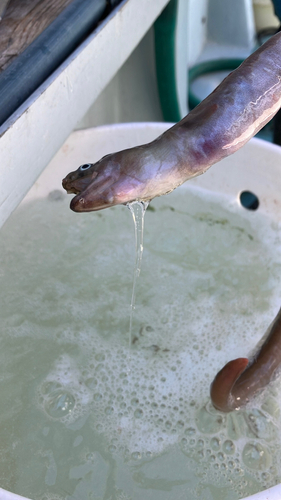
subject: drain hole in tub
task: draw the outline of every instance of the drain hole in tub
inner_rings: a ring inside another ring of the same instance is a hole
[[[239,196],[240,202],[243,207],[249,210],[257,210],[257,209],[259,206],[259,200],[257,196],[253,193],[249,191],[242,191]]]

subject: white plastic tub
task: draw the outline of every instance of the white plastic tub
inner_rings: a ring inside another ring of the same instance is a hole
[[[241,192],[246,190],[251,191],[257,195],[260,203],[257,213],[268,216],[272,224],[279,224],[281,212],[281,201],[280,197],[281,185],[280,165],[281,161],[281,148],[257,139],[253,139],[240,151],[211,168],[206,174],[190,181],[195,186],[208,190],[215,194],[223,192],[229,199],[229,204],[235,204]],[[107,153],[150,141],[162,133],[169,125],[161,123],[142,123],[107,126],[74,132],[65,143],[52,161],[34,185],[18,209],[19,211],[27,201],[47,196],[50,191],[61,190],[61,180],[69,172],[76,169],[81,164],[95,161]],[[281,484],[249,497],[253,500],[276,500],[281,498]],[[0,488],[0,500],[17,500],[26,498]],[[280,293],[276,289],[276,302]],[[183,185],[180,189],[185,190],[187,185]],[[81,217],[78,213],[72,217]]]

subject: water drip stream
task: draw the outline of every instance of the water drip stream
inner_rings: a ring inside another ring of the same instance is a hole
[[[132,214],[135,232],[135,262],[133,278],[133,284],[131,300],[130,309],[129,336],[129,346],[131,349],[132,339],[132,328],[134,312],[135,308],[136,292],[136,286],[137,280],[140,275],[143,250],[144,219],[145,213],[149,203],[145,202],[133,201],[135,202],[128,203],[127,206]]]

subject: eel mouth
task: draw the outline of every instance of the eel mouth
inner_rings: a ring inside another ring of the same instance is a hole
[[[68,194],[79,194],[80,191],[74,186],[73,185],[69,185],[69,175],[62,180],[62,186]]]
[[[76,194],[74,195],[80,194],[81,191],[78,190],[72,187],[73,188],[66,188],[63,184],[64,189],[66,190],[67,194]]]
[[[67,194],[73,194],[77,195],[81,193],[88,186],[90,182],[90,179],[88,178],[83,179],[83,178],[72,179],[68,176],[62,180],[62,185],[65,190],[66,190]]]

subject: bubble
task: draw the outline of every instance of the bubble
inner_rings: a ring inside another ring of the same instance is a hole
[[[234,443],[230,440],[226,440],[225,442],[224,440],[222,447],[224,452],[229,455],[234,453],[235,451],[235,447]]]
[[[265,439],[270,440],[274,439],[277,430],[276,427],[268,417],[262,412],[257,409],[253,409],[250,413],[245,413],[245,419],[247,426],[246,432],[248,437],[254,438],[256,437]]]
[[[245,445],[242,454],[243,461],[246,466],[253,470],[258,470],[258,471],[267,469],[270,465],[270,457],[266,448],[257,442],[250,442]]]
[[[178,429],[182,429],[184,426],[185,425],[183,421],[181,420],[180,419],[177,423],[177,427]]]
[[[196,429],[192,427],[188,427],[185,431],[185,435],[190,436],[195,435],[196,433]]]
[[[104,353],[100,353],[95,355],[95,359],[100,362],[104,361],[105,359],[105,357]]]
[[[225,417],[223,417],[219,414],[210,412],[208,408],[205,406],[199,410],[197,414],[197,418],[196,423],[199,430],[203,433],[210,434],[214,434],[219,432],[223,428],[225,421]]]
[[[261,475],[262,480],[266,482],[270,479],[270,474],[267,472],[263,472]]]
[[[98,383],[97,379],[90,377],[92,378],[87,379],[85,383],[87,387],[91,388],[89,389],[94,389]]]
[[[210,444],[211,448],[215,451],[219,450],[221,445],[220,439],[219,439],[215,437],[211,439]]]
[[[87,453],[85,458],[86,458],[87,461],[94,462],[95,458],[95,453],[93,452],[89,452],[91,453]]]
[[[142,418],[143,416],[143,410],[139,408],[135,410],[134,415],[136,418]]]
[[[62,386],[60,383],[54,382],[45,382],[47,383],[42,384],[41,388],[41,392],[44,396],[46,394],[50,394],[57,390],[59,390],[63,387]]]
[[[105,414],[108,415],[112,415],[110,414],[114,413],[114,408],[112,407],[106,407],[105,410]]]
[[[94,400],[97,401],[101,401],[103,397],[101,393],[95,393],[93,397]]]
[[[104,368],[104,364],[103,363],[99,363],[96,367],[95,370],[98,374],[100,378],[101,374],[101,373],[105,373],[103,372]]]
[[[234,472],[236,476],[243,476],[244,474],[243,469],[239,467],[238,467],[234,469]]]
[[[66,416],[71,413],[74,408],[75,404],[75,400],[74,396],[70,393],[65,391],[56,391],[51,395],[49,396],[44,406],[45,410],[51,417],[56,418],[62,418]]]

